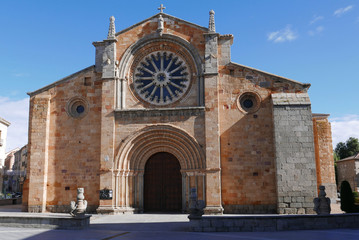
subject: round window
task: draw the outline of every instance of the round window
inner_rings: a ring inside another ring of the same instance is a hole
[[[78,105],[76,108],[76,112],[79,114],[83,113],[85,111],[85,107],[82,105]]]
[[[187,64],[181,57],[172,52],[166,51],[156,51],[158,52],[153,52],[147,55],[140,60],[135,69],[133,76],[133,84],[136,94],[143,100],[148,103],[155,105],[167,105],[175,102],[182,98],[188,90],[190,83],[190,75]]]
[[[87,113],[88,109],[88,104],[86,100],[82,98],[72,98],[67,104],[67,112],[71,117],[78,118],[84,117]]]
[[[258,110],[260,106],[260,97],[257,93],[251,92],[246,92],[239,96],[237,100],[237,105],[239,109],[240,110],[244,113],[252,113]]]

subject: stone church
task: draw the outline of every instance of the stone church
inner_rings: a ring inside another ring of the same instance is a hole
[[[297,214],[313,213],[313,200],[317,195],[319,185],[326,186],[327,194],[333,198],[336,192],[334,173],[330,124],[325,114],[312,114],[308,90],[310,85],[251,68],[231,61],[231,47],[234,35],[216,33],[214,11],[210,11],[208,28],[165,14],[161,5],[159,13],[119,32],[115,32],[115,19],[111,16],[107,39],[92,43],[96,49],[95,64],[49,85],[30,93],[29,134],[27,179],[24,187],[23,210],[31,212],[69,212],[70,201],[75,200],[78,186],[85,188],[85,198],[88,202],[88,211],[111,214],[130,212],[187,212],[190,190],[195,187],[199,199],[206,203],[205,214],[237,213],[272,213]]]

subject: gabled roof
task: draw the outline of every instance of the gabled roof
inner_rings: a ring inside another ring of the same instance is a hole
[[[239,67],[251,70],[268,76],[272,78],[279,79],[283,81],[285,81],[300,85],[304,88],[308,88],[312,85],[308,83],[303,83],[287,78],[270,73],[257,69],[243,65],[237,63],[231,62],[228,65],[228,66]]]
[[[70,75],[61,79],[46,86],[32,92],[28,92],[27,94],[31,97],[45,91],[50,89],[51,88],[60,84],[66,82],[82,73],[83,73],[90,70],[94,70],[95,66],[93,65],[89,67],[88,67]]]
[[[356,153],[355,155],[342,159],[336,162],[342,161],[351,160],[359,160],[359,153]]]
[[[7,127],[11,125],[11,123],[4,119],[0,117],[0,123],[1,123],[7,126]]]
[[[115,36],[117,36],[134,28],[142,24],[151,20],[151,19],[155,19],[158,18],[159,15],[162,15],[163,18],[169,18],[169,19],[184,23],[185,24],[192,26],[192,27],[200,29],[200,30],[208,32],[208,28],[201,26],[198,25],[184,20],[170,15],[165,13],[158,13],[146,19],[131,26],[116,33]]]

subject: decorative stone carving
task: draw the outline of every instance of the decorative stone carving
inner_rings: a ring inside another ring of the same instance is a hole
[[[158,32],[160,36],[162,36],[164,28],[164,20],[162,16],[163,15],[159,15],[158,22],[158,27],[157,32]]]
[[[204,213],[205,204],[203,200],[197,200],[197,192],[196,188],[192,188],[191,190],[189,208],[190,214],[188,217],[188,218],[193,219],[197,218],[201,218]]]
[[[152,105],[163,106],[173,103],[181,99],[186,93],[190,86],[191,74],[190,69],[186,61],[181,56],[169,51],[156,51],[144,56],[137,66],[134,73],[133,79],[134,89],[139,97],[139,98]]]
[[[314,198],[313,203],[314,201],[314,211],[319,215],[330,214],[331,209],[330,204],[330,198],[326,197],[325,186],[320,186],[319,189],[319,196],[318,198]]]
[[[110,22],[108,34],[107,39],[115,39],[115,20],[114,16],[111,16],[110,18]]]
[[[87,206],[87,202],[88,201],[84,200],[84,188],[78,188],[77,191],[77,204],[75,201],[71,201],[71,208],[70,215],[74,217],[82,217],[86,214],[85,213]]]
[[[209,12],[210,16],[209,22],[209,26],[208,29],[209,27],[209,32],[211,33],[215,33],[216,29],[215,31],[215,25],[214,14],[215,14],[214,10],[212,10]]]
[[[133,109],[119,110],[115,110],[115,117],[118,119],[127,119],[131,118],[133,119],[137,118],[150,117],[160,117],[167,116],[165,117],[178,116],[182,116],[186,117],[195,116],[203,116],[205,113],[205,108],[203,107],[185,107],[181,108],[177,108],[147,109]]]

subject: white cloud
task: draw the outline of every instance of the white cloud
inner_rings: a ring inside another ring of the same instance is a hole
[[[354,6],[352,5],[350,5],[344,8],[340,8],[335,11],[333,15],[339,17],[346,13],[352,9],[353,9]]]
[[[314,24],[316,22],[324,19],[324,17],[322,16],[314,16],[312,20],[310,21],[310,25]]]
[[[12,150],[17,147],[21,147],[26,144],[27,144],[28,140],[28,126],[29,104],[29,99],[25,98],[20,100],[12,100],[6,97],[0,97],[0,116],[11,123],[8,129],[7,136],[7,144],[6,151]]]
[[[359,138],[359,115],[347,115],[343,117],[330,119],[332,128],[333,149],[334,147],[335,149],[336,144],[340,142],[344,142],[350,137],[354,137]]]
[[[323,26],[319,26],[313,30],[311,30],[307,33],[311,36],[313,36],[320,33],[324,30],[324,27]]]
[[[272,32],[268,34],[268,38],[267,39],[268,41],[272,41],[276,43],[288,41],[292,41],[296,39],[297,37],[297,36],[293,30],[292,30],[290,25],[287,25],[285,28],[278,31]]]

